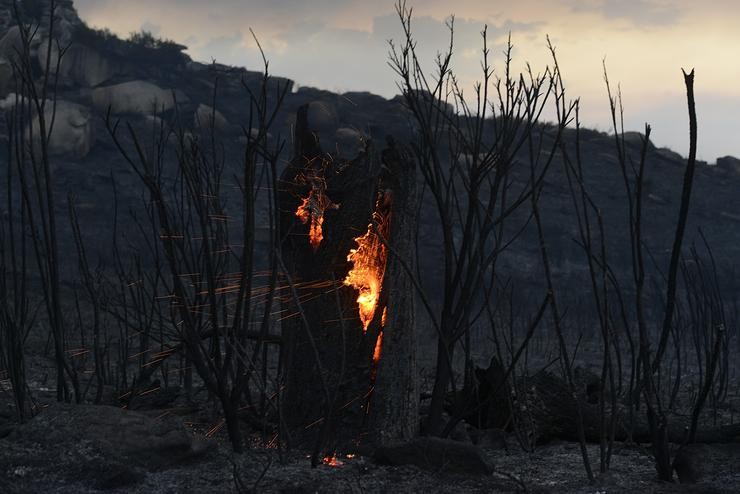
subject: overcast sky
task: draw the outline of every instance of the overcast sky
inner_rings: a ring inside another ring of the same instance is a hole
[[[612,84],[621,83],[627,130],[642,130],[646,121],[653,126],[653,141],[686,155],[688,148],[688,120],[681,68],[696,68],[696,94],[699,123],[699,157],[711,162],[722,155],[740,155],[740,27],[740,2],[736,0],[506,0],[408,0],[416,15],[415,30],[422,53],[431,62],[435,53],[447,44],[445,20],[451,13],[456,15],[455,70],[471,88],[479,73],[480,31],[487,24],[498,68],[507,34],[511,32],[517,64],[528,62],[541,71],[550,60],[545,38],[548,33],[555,44],[569,94],[582,100],[581,114],[584,125],[610,131],[607,99],[601,64],[605,58]],[[397,93],[393,71],[387,66],[388,39],[400,39],[399,25],[392,0],[125,0],[76,0],[80,15],[90,26],[107,27],[122,36],[143,29],[189,46],[188,53],[197,60],[218,62],[258,69],[257,52],[248,28],[255,30],[270,60],[272,73],[292,78],[298,83],[338,91],[370,91],[390,98]]]

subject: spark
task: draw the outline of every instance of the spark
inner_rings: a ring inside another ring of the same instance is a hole
[[[147,349],[143,351],[129,356],[128,359],[130,360],[135,359],[141,356],[150,351],[150,349]]]
[[[230,216],[224,214],[218,215],[220,214],[210,214],[209,217],[211,220],[216,221],[226,222],[230,221]]]
[[[150,366],[155,365],[160,362],[166,359],[162,358],[159,358],[146,363],[141,366],[143,367],[141,368]]]
[[[223,426],[226,420],[222,419],[214,426],[208,431],[206,432],[205,437],[209,438],[216,434]]]
[[[154,388],[152,388],[141,393],[137,396],[145,396],[145,395],[153,393],[160,390],[162,388],[158,386]]]

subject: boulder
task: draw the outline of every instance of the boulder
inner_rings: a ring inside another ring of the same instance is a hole
[[[375,460],[379,463],[397,466],[404,465],[413,465],[423,469],[435,472],[443,471],[453,473],[488,475],[492,473],[492,469],[481,450],[476,446],[456,441],[432,437],[422,437],[406,443],[378,448],[375,453]]]
[[[51,103],[47,104],[44,114],[47,128],[54,116],[54,122],[49,142],[49,153],[53,155],[70,154],[77,158],[82,158],[90,152],[95,142],[93,121],[90,109],[81,105],[65,101],[57,101],[55,117],[53,113],[55,108]],[[34,137],[39,135],[39,119],[35,118],[33,122],[34,128]]]
[[[336,149],[331,149],[332,152],[336,151],[341,156],[350,158],[354,157],[365,148],[365,138],[361,133],[353,129],[344,127],[345,128],[338,128],[334,134],[335,146]]]
[[[70,80],[83,87],[92,87],[97,86],[109,79],[116,73],[112,64],[95,49],[79,43],[73,43],[61,59],[61,64],[59,68],[59,78]],[[37,56],[40,66],[45,67],[48,50],[47,39],[39,48]],[[50,69],[55,72],[59,60],[57,42],[52,42]]]
[[[194,115],[194,128],[210,129],[212,123],[216,131],[217,130],[222,131],[228,128],[229,124],[227,120],[221,112],[205,104],[200,104],[197,108]]]
[[[147,81],[137,80],[114,85],[96,88],[91,91],[92,104],[99,110],[106,113],[110,106],[114,114],[130,114],[147,115],[171,110],[174,106],[175,100],[171,91],[159,87]]]

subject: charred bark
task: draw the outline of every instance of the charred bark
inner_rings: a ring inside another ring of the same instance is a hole
[[[414,262],[412,257],[416,216],[416,200],[413,162],[389,139],[387,148],[383,153],[383,162],[390,174],[386,184],[393,192],[391,207],[391,221],[388,248],[389,252],[383,287],[386,313],[385,324],[382,330],[382,346],[373,391],[370,413],[370,440],[376,445],[385,445],[400,441],[408,441],[417,435],[419,422],[419,386],[416,359],[415,315],[412,276]]]
[[[364,150],[352,160],[339,160],[322,150],[317,137],[308,127],[308,106],[299,108],[296,124],[294,157],[285,170],[279,183],[280,231],[285,280],[291,287],[283,287],[281,323],[284,342],[283,374],[285,386],[282,404],[291,442],[295,445],[314,439],[325,452],[356,443],[367,431],[368,423],[373,428],[382,427],[391,419],[405,424],[403,436],[414,433],[410,423],[417,417],[401,419],[400,415],[416,413],[406,394],[398,394],[396,386],[409,391],[416,389],[413,347],[413,302],[408,279],[401,275],[392,254],[388,255],[378,301],[370,320],[360,320],[357,290],[343,283],[352,267],[347,255],[358,246],[356,239],[371,231],[378,233],[389,249],[408,257],[408,235],[413,229],[408,211],[412,209],[407,189],[413,182],[413,169],[396,164],[385,167],[372,142],[367,142]],[[373,361],[383,324],[384,303],[391,293],[394,301],[388,305],[388,338],[382,340],[380,367]],[[368,414],[376,376],[380,380],[376,395],[387,401],[372,417]],[[391,227],[381,232],[374,215],[381,208],[383,216],[390,214]],[[406,404],[395,405],[397,398]]]

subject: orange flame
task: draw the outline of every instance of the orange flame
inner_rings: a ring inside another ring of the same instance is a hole
[[[363,236],[355,238],[358,247],[350,250],[347,260],[353,263],[353,267],[349,272],[344,281],[345,285],[354,287],[359,292],[357,300],[359,307],[359,314],[365,332],[373,318],[377,307],[387,259],[387,254],[385,246],[371,224]],[[378,231],[387,239],[388,225],[388,215],[379,211],[381,206],[388,205],[381,203],[382,198],[388,200],[391,194],[382,194],[378,200],[378,206],[373,214],[373,219],[377,226]]]
[[[384,331],[380,331],[377,338],[373,354],[373,363],[376,367],[380,360],[382,351],[382,347]],[[387,307],[384,307],[381,318],[381,325],[384,329],[386,323],[387,315]],[[374,370],[373,372],[373,379],[374,377]]]
[[[332,203],[326,194],[326,185],[323,180],[318,178],[313,181],[312,188],[309,193],[308,197],[304,198],[295,213],[304,225],[310,222],[309,233],[309,241],[315,252],[323,240],[323,230],[324,214],[327,209],[338,209],[340,205]]]

